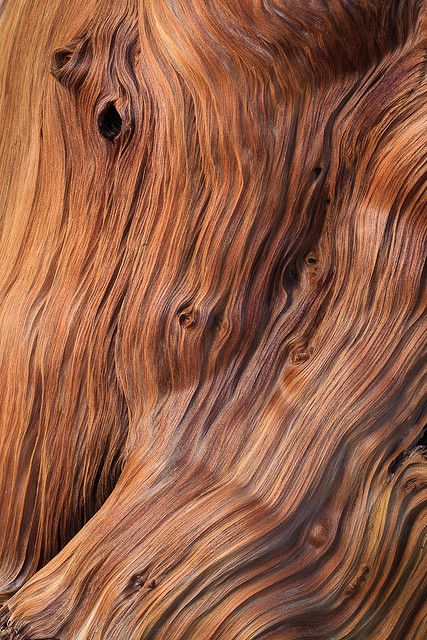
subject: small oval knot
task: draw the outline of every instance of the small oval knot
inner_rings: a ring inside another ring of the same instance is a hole
[[[317,257],[314,253],[310,253],[306,256],[305,260],[306,264],[310,267],[314,267],[317,266],[319,261]]]
[[[307,361],[311,357],[313,352],[313,348],[307,345],[300,345],[291,350],[290,357],[292,363],[297,364],[303,363]]]
[[[103,137],[111,142],[114,142],[121,132],[122,126],[122,119],[115,105],[114,101],[109,101],[101,111],[98,117],[98,125],[100,133]]]
[[[317,548],[324,546],[327,541],[328,537],[327,529],[324,524],[318,522],[313,525],[308,537],[310,544]]]
[[[70,60],[73,54],[72,50],[68,48],[62,48],[64,49],[59,49],[55,51],[52,57],[52,62],[51,69],[53,74],[60,72]]]
[[[422,482],[419,478],[411,477],[404,482],[402,487],[404,494],[408,495],[416,491],[422,486]]]
[[[135,575],[132,580],[132,586],[135,588],[140,588],[144,586],[145,584],[146,578],[143,574],[141,575]]]
[[[142,570],[142,572],[132,575],[129,580],[124,591],[125,595],[131,595],[140,590],[145,586],[149,577],[149,568]]]
[[[57,81],[67,89],[78,89],[84,81],[89,71],[92,59],[92,52],[90,40],[86,37],[82,37],[54,51],[51,60],[51,72]]]
[[[187,328],[191,327],[195,325],[197,321],[197,313],[193,311],[189,310],[187,311],[183,311],[179,313],[178,317],[180,326],[186,328]]]
[[[346,588],[345,593],[349,597],[353,596],[359,592],[366,581],[368,575],[370,571],[370,566],[364,565],[360,574],[353,583],[352,583]]]

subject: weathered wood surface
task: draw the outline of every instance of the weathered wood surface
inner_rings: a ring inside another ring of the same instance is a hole
[[[427,118],[426,14],[422,0],[72,0],[8,0],[3,4],[0,64],[1,135],[0,354],[0,577],[2,638],[81,640],[316,640],[426,640],[426,536],[427,468],[423,450],[425,314]]]

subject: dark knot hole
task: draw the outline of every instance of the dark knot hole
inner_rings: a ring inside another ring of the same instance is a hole
[[[65,49],[59,49],[54,52],[52,60],[52,73],[57,73],[62,70],[65,66],[70,60],[72,56],[72,51]]]
[[[318,258],[313,254],[309,254],[306,258],[306,263],[310,266],[315,266],[318,262]]]
[[[98,125],[101,135],[105,138],[111,141],[114,141],[116,137],[120,134],[122,126],[122,119],[113,102],[109,101],[99,115],[98,120]]]
[[[184,312],[180,313],[178,317],[180,325],[184,327],[188,328],[192,326],[196,323],[196,314],[190,311],[188,312]]]

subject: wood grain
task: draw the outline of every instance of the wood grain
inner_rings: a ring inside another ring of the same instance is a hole
[[[425,370],[425,279],[427,163],[426,6],[420,0],[161,0],[5,0],[2,6],[0,68],[1,135],[0,288],[0,638],[20,640],[425,640],[427,633]]]

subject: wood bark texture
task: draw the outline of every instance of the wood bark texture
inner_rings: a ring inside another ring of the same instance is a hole
[[[0,193],[0,638],[19,640],[423,640],[427,639],[425,395],[425,283],[427,163],[427,12],[423,0],[4,0],[1,11],[0,94]]]

